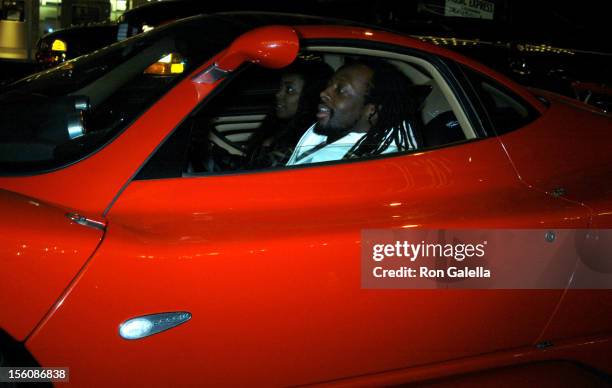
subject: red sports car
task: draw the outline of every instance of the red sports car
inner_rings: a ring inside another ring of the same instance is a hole
[[[15,367],[69,367],[69,383],[78,386],[280,386],[317,384],[363,386],[413,383],[438,385],[524,383],[609,384],[612,371],[612,292],[606,289],[374,289],[362,287],[359,254],[362,229],[446,229],[503,228],[555,230],[612,228],[612,122],[610,117],[580,102],[523,87],[459,54],[404,36],[362,28],[312,24],[308,18],[266,15],[223,14],[188,18],[144,33],[10,85],[0,93],[0,277],[0,365]],[[283,70],[295,61],[324,64],[335,71],[312,122],[330,119],[335,113],[328,96],[352,92],[338,82],[339,69],[357,58],[390,64],[408,79],[420,135],[410,148],[317,163],[253,165],[248,160],[249,143],[267,121]]]

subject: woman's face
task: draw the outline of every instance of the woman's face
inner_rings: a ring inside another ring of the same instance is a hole
[[[304,85],[304,80],[300,75],[292,74],[285,74],[281,76],[280,88],[276,95],[276,114],[279,119],[288,120],[295,116],[298,108],[298,104]]]

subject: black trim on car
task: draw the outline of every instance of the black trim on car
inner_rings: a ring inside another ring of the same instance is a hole
[[[480,137],[487,137],[495,135],[487,113],[473,87],[472,83],[468,80],[460,66],[455,62],[446,58],[443,61],[450,71],[450,75],[452,75],[459,86],[461,90],[461,103],[469,105],[469,109],[464,109],[465,112],[477,133]]]
[[[479,109],[484,112],[484,116],[487,120],[487,126],[490,128],[491,134],[498,136],[517,130],[531,123],[543,115],[535,108],[535,107],[513,91],[496,80],[468,66],[456,64],[462,74],[469,85],[471,85],[471,89],[474,94],[474,101],[478,101]],[[507,129],[503,129],[497,128],[489,110],[482,99],[475,83],[475,78],[479,77],[495,86],[498,89],[509,97],[521,104],[527,111],[527,115],[523,123],[513,128]],[[466,73],[466,70],[472,71],[473,75]]]

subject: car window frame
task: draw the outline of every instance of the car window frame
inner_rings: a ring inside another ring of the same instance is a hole
[[[461,75],[461,82],[465,84],[465,87],[474,103],[474,107],[479,111],[482,118],[483,128],[492,136],[502,136],[506,134],[514,132],[532,124],[542,117],[543,113],[517,93],[510,88],[489,76],[470,66],[453,62],[452,66],[456,68],[456,72]],[[474,78],[466,73],[466,69],[470,71],[488,82],[512,99],[516,100],[523,106],[527,107],[527,117],[528,121],[515,128],[501,132],[497,130],[493,120],[491,118],[489,110],[480,96],[481,92],[477,90],[478,86],[474,84]]]
[[[356,51],[363,49],[386,54],[381,58],[400,60],[396,55],[413,57],[426,61],[437,71],[456,100],[459,109],[465,114],[465,118],[474,133],[474,137],[459,141],[432,147],[424,148],[349,160],[336,160],[318,163],[254,169],[213,172],[204,172],[190,173],[182,171],[171,176],[159,177],[152,175],[141,174],[148,164],[159,152],[176,131],[182,129],[187,121],[199,113],[216,96],[247,68],[254,64],[243,64],[240,70],[232,73],[208,96],[194,108],[190,114],[169,133],[167,137],[141,166],[134,176],[133,180],[171,179],[180,178],[201,178],[219,176],[274,172],[279,172],[296,169],[324,167],[348,163],[362,163],[381,159],[401,157],[465,144],[487,138],[491,132],[481,117],[482,113],[478,106],[473,104],[473,99],[465,79],[465,75],[452,65],[452,61],[440,55],[409,47],[386,43],[351,39],[319,38],[315,39],[301,39],[301,53],[316,48],[339,48]],[[184,153],[188,151],[189,141],[182,148]],[[354,55],[368,55],[354,52]],[[323,53],[326,51],[317,51]]]

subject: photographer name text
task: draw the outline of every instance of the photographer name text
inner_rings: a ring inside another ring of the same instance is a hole
[[[431,279],[452,278],[456,279],[463,278],[491,278],[491,271],[480,263],[470,266],[465,265],[459,266],[448,265],[448,261],[465,264],[463,260],[470,259],[477,261],[485,256],[487,241],[482,241],[476,244],[453,243],[455,244],[426,243],[422,241],[418,243],[413,243],[406,241],[397,241],[393,244],[376,244],[372,246],[371,260],[381,264],[372,268],[372,274],[374,278],[416,278]],[[401,259],[405,264],[392,268],[383,266],[382,262],[387,259]],[[418,259],[418,267],[415,265]],[[425,259],[430,259],[424,262]]]

